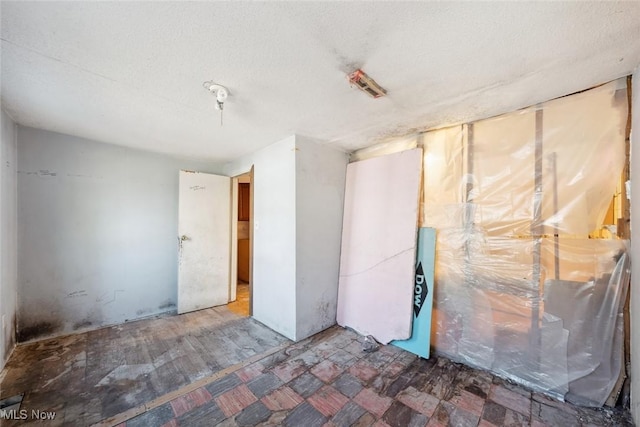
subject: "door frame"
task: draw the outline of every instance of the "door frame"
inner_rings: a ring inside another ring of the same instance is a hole
[[[237,253],[238,247],[238,186],[240,177],[248,174],[250,182],[250,201],[249,242],[249,278],[250,276],[249,291],[250,296],[249,305],[249,316],[253,316],[253,257],[254,235],[253,231],[254,223],[254,167],[252,166],[250,170],[237,175],[231,178],[231,234],[230,257],[230,274],[229,303],[237,299],[237,269],[238,255]]]

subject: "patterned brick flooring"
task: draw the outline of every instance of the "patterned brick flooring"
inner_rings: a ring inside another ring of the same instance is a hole
[[[394,427],[421,426],[489,427],[494,426],[618,426],[633,425],[627,412],[608,409],[597,410],[582,408],[553,400],[483,372],[450,361],[444,358],[420,359],[393,346],[383,346],[374,353],[362,353],[359,336],[348,330],[335,327],[304,341],[296,344],[123,423],[118,427],[151,426],[291,426],[313,427],[354,426]]]
[[[18,345],[0,375],[0,409],[5,398],[19,398],[18,410],[39,410],[55,412],[55,419],[47,426],[90,426],[105,420],[104,424],[109,425],[150,408],[155,408],[157,399],[162,398],[162,402],[189,393],[171,406],[166,414],[187,414],[213,397],[203,393],[191,393],[197,386],[207,384],[227,372],[234,372],[249,360],[259,360],[269,354],[291,345],[291,341],[251,318],[238,316],[223,305],[176,316],[165,315],[98,329],[83,333],[64,336]],[[32,422],[23,420],[0,419],[0,427],[22,427]],[[257,363],[252,370],[247,370],[242,378],[245,382],[261,373],[263,369]]]

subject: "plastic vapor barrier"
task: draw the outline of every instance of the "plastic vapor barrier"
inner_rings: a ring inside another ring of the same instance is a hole
[[[432,343],[437,351],[459,361],[491,371],[546,394],[583,405],[602,406],[616,384],[623,362],[623,307],[628,286],[630,268],[627,241],[615,238],[615,224],[604,222],[620,185],[625,159],[626,81],[621,79],[590,90],[491,119],[421,134],[415,143],[423,148],[423,189],[420,226],[437,228],[436,262]],[[411,143],[408,138],[396,144],[388,143],[374,151],[376,156]]]

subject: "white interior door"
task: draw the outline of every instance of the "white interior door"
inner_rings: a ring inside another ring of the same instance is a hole
[[[180,171],[179,182],[179,212],[178,225],[179,237],[178,298],[178,314],[229,303],[230,265],[230,223],[231,193],[230,178],[222,176],[196,172]]]

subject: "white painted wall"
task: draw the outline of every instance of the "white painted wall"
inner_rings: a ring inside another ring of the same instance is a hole
[[[255,319],[293,340],[300,340],[335,324],[345,175],[348,156],[343,152],[319,144],[305,137],[292,136],[225,166],[225,175],[234,176],[246,172],[254,165],[253,315]]]
[[[178,172],[181,168],[219,174],[221,166],[174,158],[31,128],[18,127],[18,333],[20,340],[59,334],[123,322],[175,309],[177,290],[177,258]]]
[[[296,136],[291,136],[254,153],[229,164],[225,168],[225,175],[235,176],[249,171],[254,164],[254,188],[253,280],[253,317],[278,332],[291,339],[296,339],[296,147]]]
[[[632,77],[633,92],[632,113],[631,151],[631,266],[632,270],[630,303],[631,327],[631,411],[636,424],[640,424],[640,65],[635,71]]]
[[[54,335],[112,324],[173,310],[176,302],[178,170],[189,169],[234,176],[247,171],[254,165],[254,192],[253,314],[256,319],[291,339],[299,340],[335,323],[344,183],[347,155],[304,138],[292,136],[221,168],[214,165],[187,161],[36,129],[18,127],[19,250],[18,255],[18,328],[22,339]]]
[[[0,317],[2,324],[0,324],[0,370],[3,368],[15,345],[15,318],[17,303],[17,198],[17,177],[16,173],[17,161],[17,126],[5,112],[1,110],[0,123],[1,130],[0,135]]]
[[[346,153],[317,143],[307,138],[296,136],[296,143],[296,300],[296,340],[304,339],[335,324],[337,303],[343,209],[346,169],[349,157]]]

